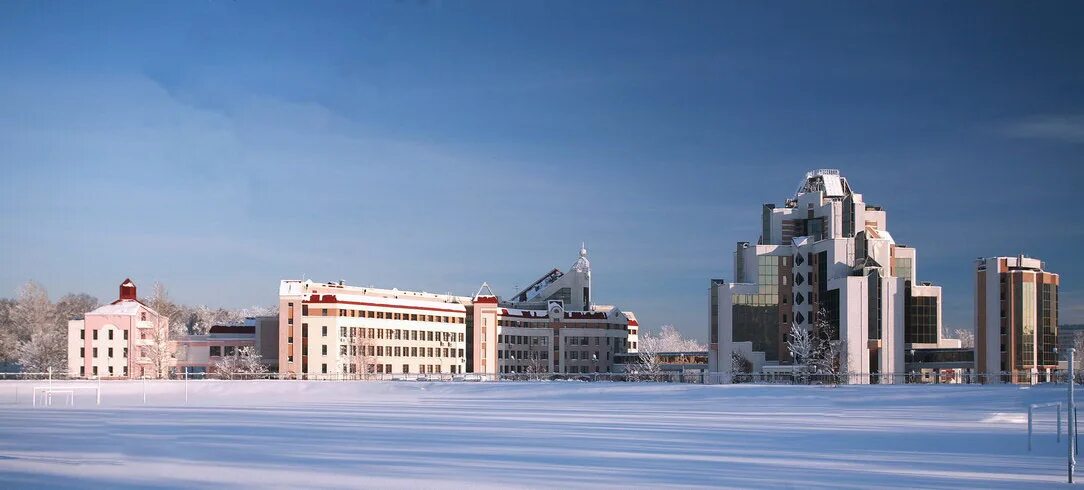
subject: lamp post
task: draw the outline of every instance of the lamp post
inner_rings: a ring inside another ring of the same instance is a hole
[[[1075,378],[1074,367],[1075,348],[1070,347],[1068,352],[1069,364],[1068,397],[1069,401],[1068,406],[1068,437],[1069,441],[1068,448],[1068,482],[1072,485],[1075,467],[1076,416],[1074,390]]]

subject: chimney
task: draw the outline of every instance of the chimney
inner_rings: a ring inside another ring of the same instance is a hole
[[[137,289],[135,284],[127,277],[124,282],[120,285],[119,290],[119,300],[137,300]]]

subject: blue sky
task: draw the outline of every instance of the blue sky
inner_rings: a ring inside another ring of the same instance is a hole
[[[568,268],[584,240],[592,253],[596,300],[636,311],[645,326],[673,323],[691,336],[706,339],[708,279],[731,278],[734,242],[757,239],[761,203],[784,201],[808,168],[839,168],[867,201],[884,206],[895,238],[919,250],[918,275],[944,287],[946,326],[972,326],[973,258],[1027,252],[1062,274],[1062,322],[1084,322],[1084,267],[1079,189],[1084,180],[1084,37],[1080,2],[380,2],[6,2],[0,4],[0,295],[13,296],[19,283],[37,279],[55,296],[82,290],[109,299],[126,275],[145,286],[162,280],[177,300],[221,306],[272,304],[281,278],[345,279],[348,283],[469,294],[485,280],[506,296],[552,267]]]

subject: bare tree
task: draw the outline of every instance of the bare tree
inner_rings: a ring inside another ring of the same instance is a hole
[[[367,379],[375,363],[374,352],[374,344],[372,339],[367,335],[367,331],[365,327],[358,327],[350,332],[351,333],[347,356],[345,358],[349,374],[353,377],[360,379]],[[340,356],[341,360],[345,356]]]
[[[528,364],[526,369],[529,379],[539,380],[542,379],[543,375],[550,373],[552,371],[549,358],[543,360],[541,355],[543,352],[535,350],[531,350],[528,354]]]

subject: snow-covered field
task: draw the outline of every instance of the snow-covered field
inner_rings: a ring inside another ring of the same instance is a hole
[[[75,407],[31,408],[30,388],[43,382],[0,382],[0,488],[85,487],[209,487],[213,486],[418,488],[543,487],[669,487],[710,486],[792,488],[1029,488],[1061,485],[1065,480],[1066,442],[1056,443],[1053,410],[1040,416],[1032,453],[1027,453],[1026,405],[1064,399],[1064,387],[962,386],[721,386],[585,383],[442,383],[253,381],[245,382],[191,382],[186,406],[182,382],[148,383],[146,406],[141,382],[103,382],[102,406],[95,406],[92,393],[79,393]]]

